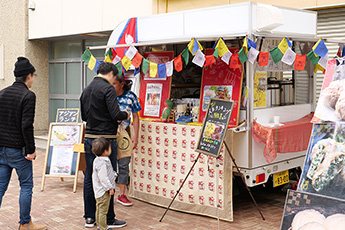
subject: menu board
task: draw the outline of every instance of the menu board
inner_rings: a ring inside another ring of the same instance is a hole
[[[199,122],[203,122],[210,99],[213,98],[228,99],[234,101],[234,111],[231,116],[229,124],[230,127],[234,127],[238,125],[241,95],[242,90],[243,74],[243,69],[241,65],[240,68],[233,69],[228,66],[224,61],[219,59],[217,62],[207,67],[203,68],[202,83],[200,91]],[[206,49],[205,55],[212,55],[214,51],[213,49]],[[237,48],[228,48],[233,54],[238,53],[239,49]]]
[[[58,109],[57,111],[56,122],[69,123],[77,123],[79,118],[79,109],[77,108],[68,108],[66,109]]]
[[[215,157],[218,157],[223,139],[225,135],[233,109],[234,105],[234,101],[228,100],[223,99],[211,98],[206,114],[200,135],[196,151]]]

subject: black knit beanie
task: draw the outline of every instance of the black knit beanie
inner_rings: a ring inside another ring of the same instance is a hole
[[[15,77],[25,76],[31,73],[33,73],[35,72],[35,68],[34,67],[27,58],[23,57],[18,57],[16,62],[15,65],[14,73]]]

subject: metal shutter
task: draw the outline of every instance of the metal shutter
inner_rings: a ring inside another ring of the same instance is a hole
[[[329,9],[322,10],[318,10],[317,33],[318,37],[331,39],[344,40],[345,38],[345,7],[341,8]],[[318,100],[320,93],[324,77],[323,73],[318,72],[316,82],[316,99]],[[338,50],[338,43],[325,43],[329,51],[329,58],[334,58]]]

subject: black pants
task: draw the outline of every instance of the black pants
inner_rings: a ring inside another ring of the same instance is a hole
[[[84,218],[91,218],[95,219],[96,206],[96,202],[93,189],[92,180],[93,162],[96,156],[92,152],[92,146],[93,138],[85,138],[84,141],[85,148],[85,152],[86,168],[84,176]],[[116,139],[108,139],[111,144],[111,149],[112,153],[109,157],[112,165],[116,172],[117,158],[117,144]],[[114,206],[114,196],[111,196],[108,213],[107,214],[107,222],[112,223],[115,217]]]

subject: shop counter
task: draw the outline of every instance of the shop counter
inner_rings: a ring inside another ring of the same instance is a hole
[[[173,198],[193,164],[199,153],[195,152],[198,140],[200,134],[201,126],[146,121],[140,120],[139,142],[138,146],[134,151],[131,166],[131,177],[130,196],[163,207],[167,207]],[[217,191],[220,205],[219,211],[220,219],[231,221],[233,220],[232,204],[232,173],[231,158],[222,145],[221,156],[218,160],[212,157],[202,154],[178,195],[170,208],[176,210],[213,217],[217,217]],[[216,161],[219,161],[219,172],[217,172]]]

